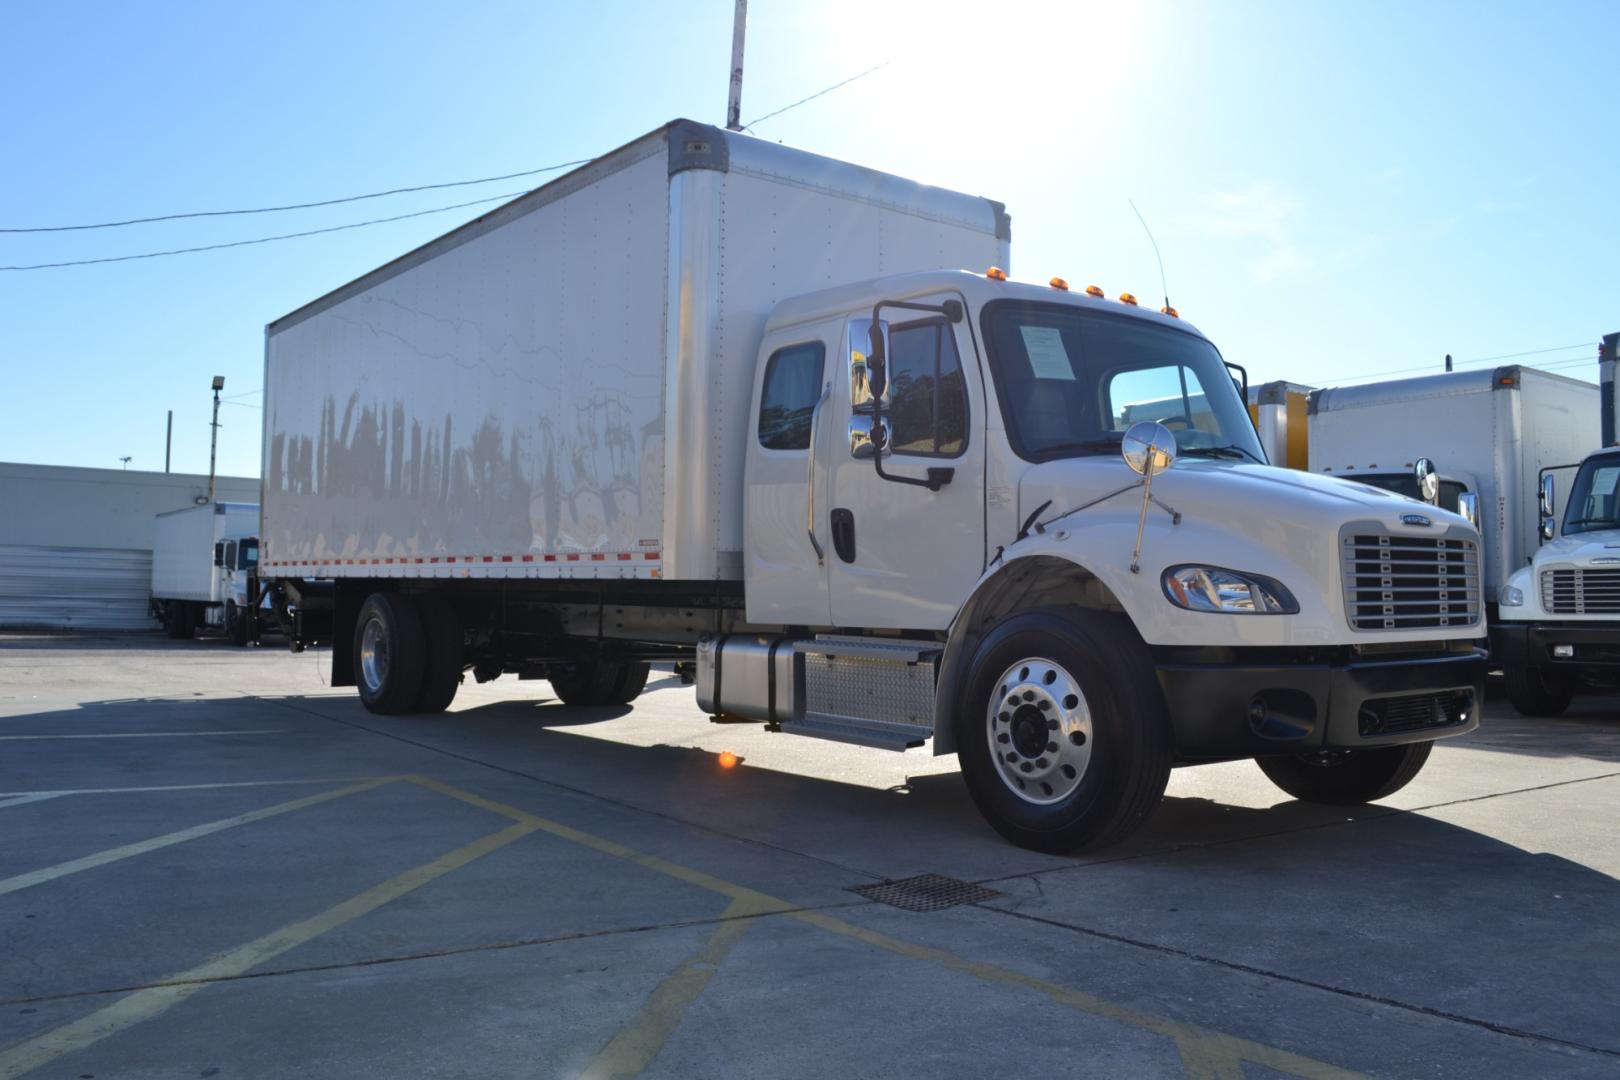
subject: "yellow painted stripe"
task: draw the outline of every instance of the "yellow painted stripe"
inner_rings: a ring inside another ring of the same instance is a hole
[[[77,873],[234,828],[375,788],[390,782],[387,778],[368,781],[306,797],[95,853],[49,867],[0,880],[0,895],[4,895]]]
[[[131,994],[79,1020],[0,1052],[0,1080],[13,1080],[52,1061],[158,1015],[217,980],[236,977],[301,944],[368,913],[536,830],[532,823],[515,824],[404,873],[301,922],[294,923]]]
[[[0,792],[0,800],[23,796],[51,797],[71,795],[142,793],[281,786],[354,783],[367,780],[388,781],[402,779],[397,776],[350,776],[252,781],[222,782],[194,784],[64,789],[30,791]]]
[[[142,738],[194,737],[277,734],[286,733],[291,729],[250,729],[242,730],[99,733],[0,735],[0,741],[74,740]]]
[[[55,792],[38,792],[40,793],[20,794],[13,796],[0,795],[0,809],[47,800],[60,797],[61,793]]]
[[[735,944],[755,921],[751,916],[761,914],[744,901],[732,900],[721,916],[723,920],[702,949],[683,963],[653,991],[637,1016],[608,1043],[581,1075],[581,1080],[625,1080],[637,1076],[648,1067],[680,1025],[687,1009],[702,993]]]

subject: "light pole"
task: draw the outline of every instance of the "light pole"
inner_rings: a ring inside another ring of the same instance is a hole
[[[132,460],[132,456],[121,456],[120,460],[123,464],[123,470],[127,471],[128,463]]]
[[[224,376],[217,375],[212,378],[213,402],[213,414],[211,440],[209,481],[208,488],[208,501],[211,505],[215,499],[215,474],[217,447],[217,436],[219,425],[218,419],[220,403],[220,393],[224,386],[225,381]]]

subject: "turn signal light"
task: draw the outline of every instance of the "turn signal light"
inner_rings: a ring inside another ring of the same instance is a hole
[[[984,274],[988,279],[1000,281],[1007,281],[1007,275],[1005,271],[1000,268],[995,266],[990,266]]]
[[[1161,313],[1173,318],[1179,318],[1179,314],[1177,310],[1170,306],[1166,305],[1160,309]]]
[[[1105,298],[1105,293],[1100,287],[1093,284],[1086,287],[1085,291],[1087,295],[1098,298]]]
[[[726,769],[734,768],[739,763],[739,758],[733,752],[727,751],[719,753],[718,762],[721,768]]]
[[[1119,298],[1119,302],[1133,306],[1137,306],[1138,302],[1134,295],[1127,293],[1122,293]]]
[[[1069,285],[1065,280],[1059,277],[1052,277],[1049,282],[1049,286],[1054,289],[1062,291],[1069,291]]]

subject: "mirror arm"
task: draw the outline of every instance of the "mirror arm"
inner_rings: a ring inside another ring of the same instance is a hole
[[[955,471],[954,467],[928,467],[925,479],[896,475],[883,470],[882,459],[887,440],[883,425],[882,399],[887,389],[887,359],[880,314],[882,308],[887,307],[937,313],[953,324],[958,323],[965,317],[961,301],[949,300],[937,305],[902,301],[883,300],[873,305],[867,365],[869,383],[872,387],[872,424],[873,460],[877,476],[885,481],[924,487],[935,493],[953,480]]]

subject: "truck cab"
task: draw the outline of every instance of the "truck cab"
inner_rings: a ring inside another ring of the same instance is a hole
[[[753,389],[756,428],[746,447],[746,623],[790,628],[788,635],[731,634],[699,648],[699,703],[714,713],[764,720],[784,730],[902,749],[932,739],[935,753],[957,752],[973,795],[997,829],[1025,846],[1071,846],[1076,832],[1107,832],[1138,811],[1128,795],[1092,796],[1086,778],[1108,790],[1158,766],[1254,756],[1282,788],[1301,797],[1352,802],[1387,794],[1415,775],[1433,740],[1476,727],[1484,673],[1479,534],[1462,516],[1387,491],[1267,465],[1233,376],[1212,343],[1176,315],[1053,286],[1016,284],[994,271],[914,274],[830,290],[779,304],[766,327]],[[1080,825],[1075,803],[1117,803],[1107,820]]]
[[[1512,574],[1498,600],[1499,618],[1491,632],[1493,658],[1502,665],[1509,697],[1521,714],[1552,717],[1565,711],[1576,692],[1585,687],[1611,687],[1620,681],[1620,497],[1620,448],[1611,447],[1587,455],[1575,474],[1561,519],[1557,512],[1557,482],[1552,469],[1542,473],[1538,495],[1540,546],[1527,566]]]

